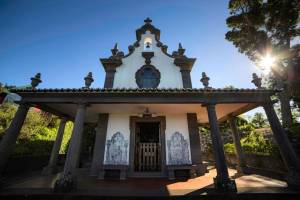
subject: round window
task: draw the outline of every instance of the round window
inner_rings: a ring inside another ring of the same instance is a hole
[[[150,65],[144,65],[143,67],[136,72],[136,81],[139,88],[157,88],[158,84],[159,86],[160,78],[160,73],[154,66]]]

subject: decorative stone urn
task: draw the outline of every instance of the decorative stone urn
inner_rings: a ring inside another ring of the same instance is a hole
[[[89,72],[87,76],[84,78],[85,82],[85,88],[89,88],[94,80],[92,76],[92,72]]]
[[[204,86],[204,88],[207,88],[205,89],[210,88],[209,86],[209,82],[210,78],[208,77],[207,76],[205,72],[202,72],[202,78],[200,80]]]
[[[262,83],[261,84],[262,78],[258,77],[259,76],[255,73],[253,73],[252,75],[252,79],[253,78],[251,82],[259,89],[263,88],[261,87]]]
[[[57,193],[65,193],[70,192],[77,189],[76,181],[77,183],[76,178],[72,177],[70,173],[69,173],[56,181],[54,185],[54,192]]]
[[[32,89],[35,89],[39,84],[40,83],[42,82],[41,77],[41,73],[37,73],[34,77],[31,78],[31,83]]]

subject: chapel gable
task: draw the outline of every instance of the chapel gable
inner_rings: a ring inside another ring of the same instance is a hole
[[[185,50],[179,42],[178,50],[169,55],[168,50],[168,46],[164,44],[160,41],[160,30],[153,25],[151,19],[148,18],[144,20],[145,24],[136,30],[136,40],[133,44],[128,46],[128,53],[126,54],[119,50],[117,44],[111,49],[112,55],[108,58],[102,58],[100,60],[105,70],[106,74],[104,85],[105,88],[192,88],[190,73],[195,62],[196,58],[188,58],[185,54]]]

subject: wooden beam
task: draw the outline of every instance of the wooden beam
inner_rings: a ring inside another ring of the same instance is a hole
[[[260,104],[256,103],[252,103],[250,104],[246,104],[248,105],[244,106],[237,110],[218,119],[219,124],[220,123],[228,120],[229,118],[234,117],[235,117],[251,110],[260,106]]]

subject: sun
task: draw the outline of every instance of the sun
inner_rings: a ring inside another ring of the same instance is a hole
[[[271,55],[269,53],[264,56],[262,57],[261,58],[258,64],[262,69],[264,71],[266,72],[264,73],[269,73],[271,71],[272,65],[273,67],[276,61],[276,58]]]

